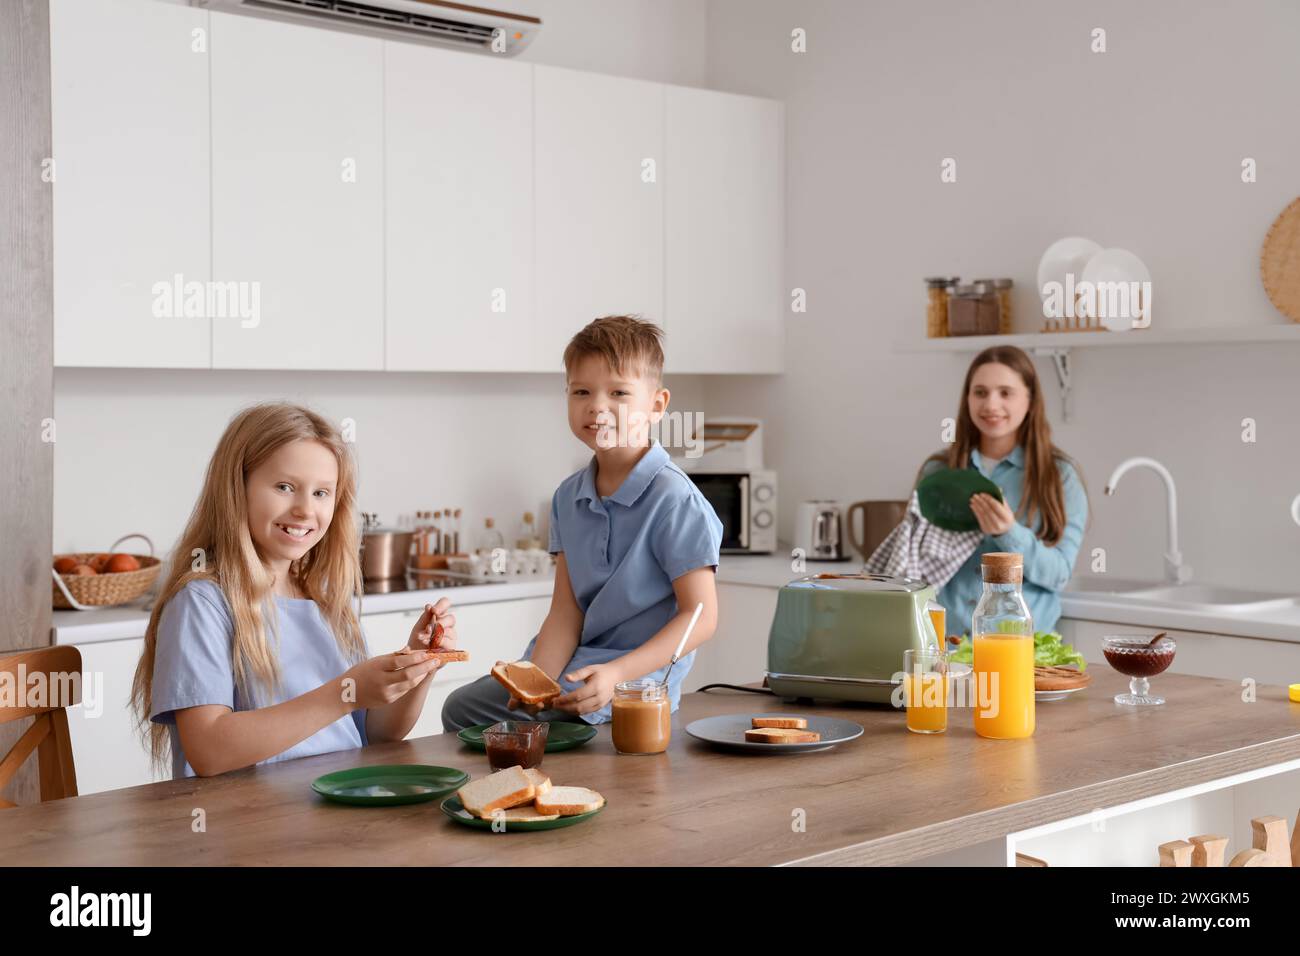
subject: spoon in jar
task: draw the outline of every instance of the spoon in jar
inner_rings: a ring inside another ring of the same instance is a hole
[[[703,610],[703,604],[701,601],[696,607],[686,629],[684,634],[671,659],[669,667],[662,684],[667,685],[668,677],[671,672],[672,668],[678,660]]]

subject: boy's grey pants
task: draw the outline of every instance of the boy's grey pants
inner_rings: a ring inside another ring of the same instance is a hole
[[[503,720],[584,722],[581,717],[566,711],[552,709],[544,710],[534,716],[522,708],[513,711],[507,708],[509,693],[490,673],[452,692],[444,702],[441,714],[444,733],[454,733],[471,726],[496,723]]]

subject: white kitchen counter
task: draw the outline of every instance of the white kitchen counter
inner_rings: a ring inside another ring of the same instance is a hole
[[[366,615],[413,610],[446,595],[456,606],[547,597],[552,593],[553,578],[548,576],[501,583],[489,583],[445,589],[413,590],[367,595],[362,599],[360,614]],[[58,610],[53,611],[52,644],[82,644],[144,637],[150,615],[141,601],[130,605],[86,611]],[[717,580],[722,583],[778,588],[797,576],[790,568],[789,548],[785,548],[772,555],[723,555]],[[810,563],[811,573],[824,568],[858,568],[856,562],[828,563]]]
[[[1062,617],[1075,620],[1104,622],[1141,628],[1158,628],[1300,643],[1300,603],[1286,608],[1247,612],[1180,608],[1169,602],[1136,603],[1130,599],[1107,600],[1105,594],[1066,591],[1062,599]],[[446,595],[457,606],[545,597],[552,593],[553,579],[547,577],[443,589],[397,592],[365,596],[360,613],[365,615],[412,610]],[[139,604],[91,611],[56,610],[53,614],[53,644],[78,644],[143,637],[149,614]],[[790,548],[783,544],[771,555],[723,555],[718,574],[718,583],[776,589],[801,575],[791,570]],[[856,571],[861,565],[856,559],[843,562],[807,562],[805,573]]]

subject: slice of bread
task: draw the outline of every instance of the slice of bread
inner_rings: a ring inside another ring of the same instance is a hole
[[[534,805],[526,805],[499,811],[501,815],[506,821],[542,821],[559,819],[559,812],[543,813],[538,811]]]
[[[536,798],[536,809],[542,813],[556,813],[562,816],[572,816],[596,810],[603,806],[605,801],[600,793],[584,787],[562,786],[552,786],[548,792]]]
[[[531,802],[536,795],[536,787],[533,781],[521,767],[514,766],[472,781],[459,789],[457,793],[463,805],[471,814],[483,818],[489,818],[494,810],[510,808]]]
[[[752,720],[752,728],[761,728],[807,729],[807,718],[797,717],[764,717],[754,716]]]
[[[766,727],[747,730],[744,735],[746,741],[751,742],[780,744],[814,742],[820,741],[820,733],[801,729],[781,728]]]
[[[524,770],[525,773],[533,783],[535,788],[535,796],[541,796],[550,790],[552,786],[550,778],[546,774],[534,768]]]
[[[432,658],[441,660],[445,663],[452,662],[464,662],[470,659],[468,652],[462,649],[435,649],[431,652]]]
[[[529,705],[542,704],[562,694],[563,690],[550,676],[530,661],[499,662],[492,668],[491,675],[506,688],[516,700]]]

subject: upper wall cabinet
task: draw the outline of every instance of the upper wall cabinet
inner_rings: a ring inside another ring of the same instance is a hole
[[[213,319],[213,366],[218,368],[375,369],[383,368],[383,42],[377,39],[247,17],[211,14],[212,99],[212,238],[214,283],[238,295],[240,305]]]
[[[780,102],[670,85],[666,90],[665,330],[668,370],[676,372],[780,372],[784,348],[783,257],[783,114]]]
[[[199,298],[176,297],[176,288],[202,288],[210,276],[207,12],[145,0],[50,0],[53,165],[45,170],[53,177],[54,365],[64,366],[135,367],[207,367],[210,363],[210,325]]]
[[[533,68],[527,64],[397,42],[385,44],[386,226],[387,317],[386,368],[398,370],[516,371],[534,369],[533,328]]]
[[[660,84],[549,67],[535,67],[536,258],[536,346],[541,367],[560,370],[563,349],[569,338],[588,321],[601,315],[638,313],[653,322],[663,322],[663,274],[664,87]]]

